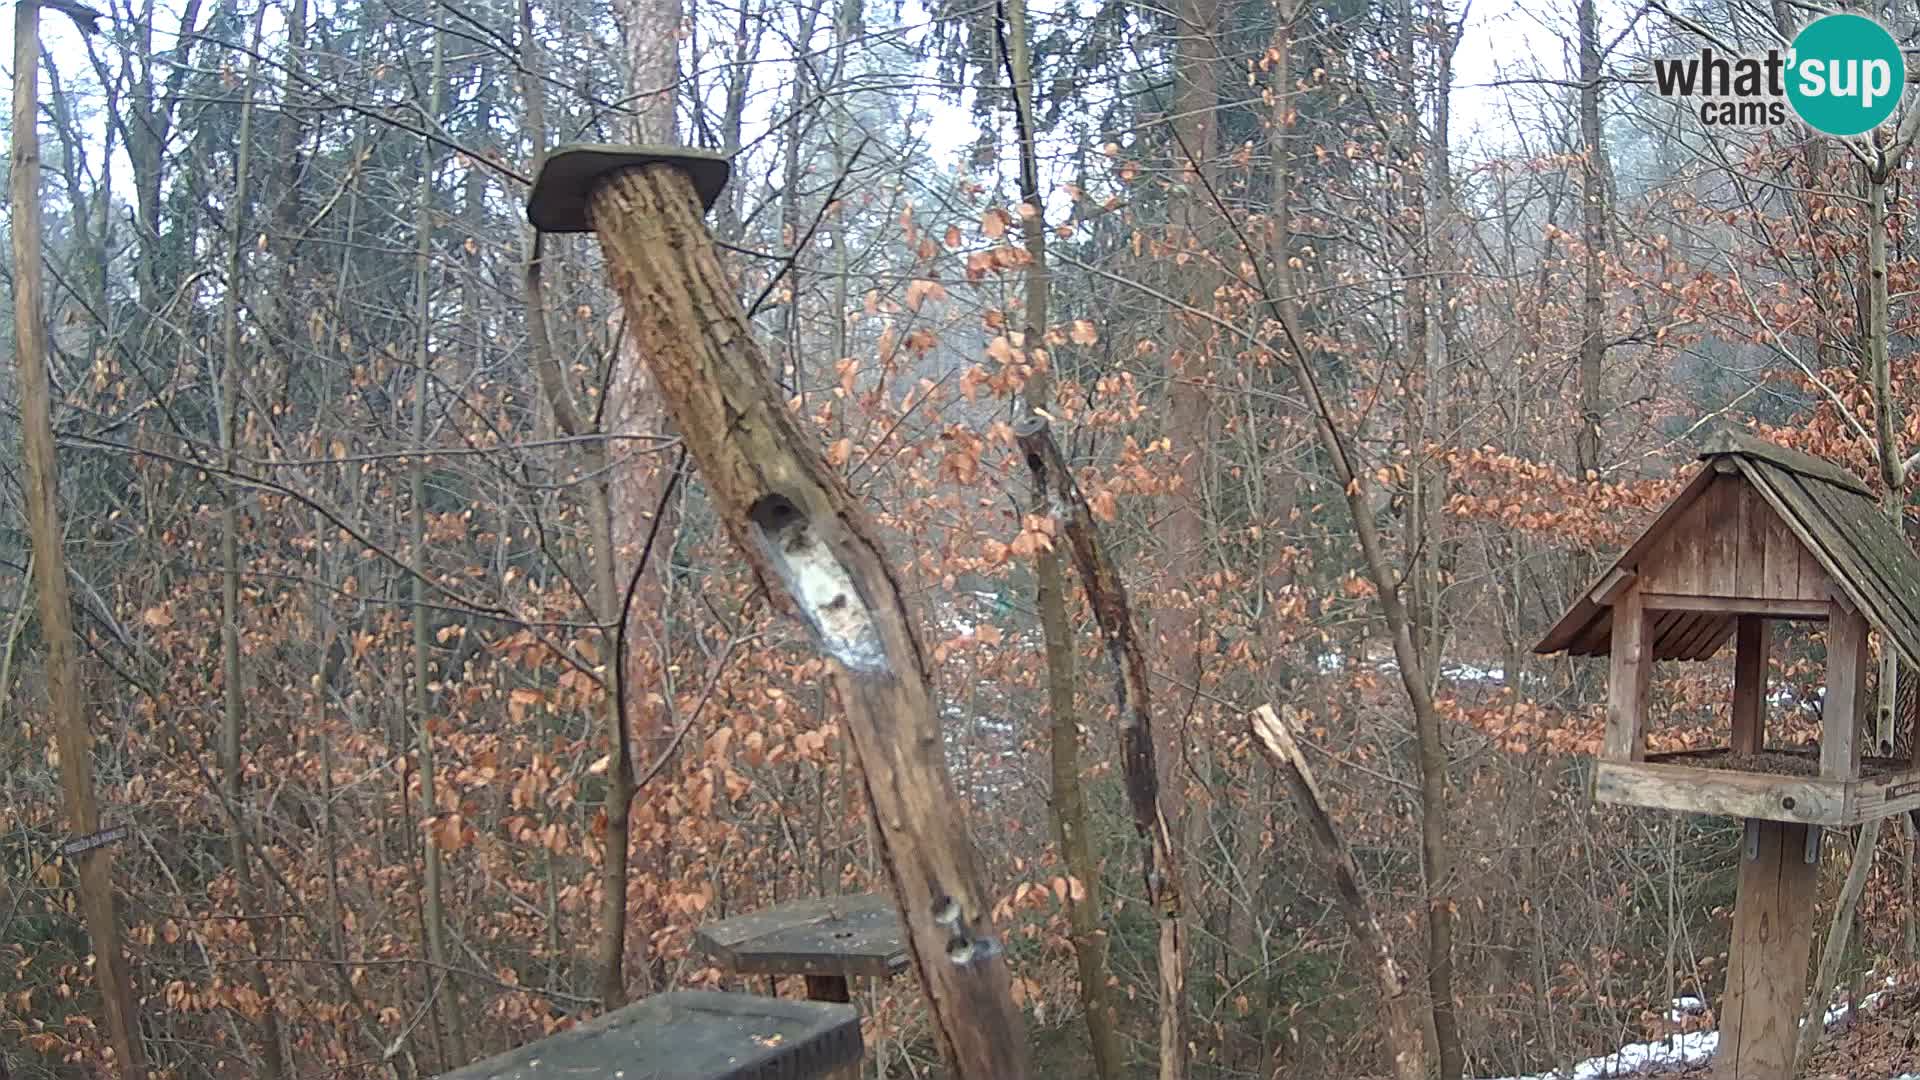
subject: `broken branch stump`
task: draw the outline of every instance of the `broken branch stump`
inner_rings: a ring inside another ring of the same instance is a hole
[[[1257,747],[1282,776],[1334,878],[1339,906],[1362,953],[1371,961],[1381,999],[1393,1076],[1400,1080],[1425,1080],[1429,1070],[1421,1030],[1413,1018],[1408,975],[1394,960],[1389,943],[1365,893],[1351,849],[1337,828],[1311,769],[1292,734],[1288,722],[1269,705],[1261,705],[1250,717],[1249,725]]]
[[[1010,973],[948,770],[920,642],[874,527],[779,394],[704,222],[704,212],[724,181],[724,160],[696,152],[602,147],[556,151],[544,159],[527,207],[530,220],[549,228],[590,228],[596,232],[636,345],[707,487],[716,515],[770,593],[805,620],[819,649],[832,660],[888,871],[943,1055],[955,1076],[1017,1080],[1027,1075],[1028,1041],[1010,992]]]

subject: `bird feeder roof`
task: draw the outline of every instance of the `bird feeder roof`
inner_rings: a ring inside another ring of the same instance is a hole
[[[1767,614],[1770,590],[1755,583],[1777,580],[1781,564],[1804,585],[1823,576],[1823,587],[1864,616],[1908,663],[1920,665],[1920,559],[1866,484],[1830,461],[1733,432],[1714,436],[1698,455],[1702,464],[1680,494],[1535,646],[1535,653],[1604,656],[1611,652],[1612,599],[1623,585],[1658,574],[1663,564],[1702,554],[1700,545],[1720,544],[1707,557],[1725,565],[1714,584],[1699,591],[1726,601],[1726,611],[1670,612],[1654,626],[1652,643],[1654,659],[1708,659],[1731,636],[1742,600],[1756,601],[1750,613]]]

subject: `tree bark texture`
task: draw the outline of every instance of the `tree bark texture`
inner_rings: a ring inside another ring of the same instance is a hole
[[[240,633],[239,497],[236,484],[229,480],[222,484],[221,525],[223,722],[221,748],[223,794],[230,810],[228,854],[243,914],[259,912],[250,839],[252,820],[242,765],[243,731],[245,712]],[[257,68],[257,59],[249,64],[239,122],[225,289],[222,308],[222,349],[218,440],[225,468],[231,473],[238,468],[236,430],[242,365],[239,325],[240,292],[245,250]],[[258,960],[259,948],[254,946],[255,962],[246,969],[249,986],[260,1000],[262,1013],[259,1025],[260,1067],[266,1080],[276,1080],[285,1075],[278,1011],[264,964]],[[272,920],[246,924],[256,936],[272,938]],[[265,8],[256,13],[253,41],[257,50]]]
[[[664,497],[674,473],[658,453],[634,457],[617,449],[635,443],[603,443],[612,528],[611,545],[615,580],[623,585],[637,573],[630,596],[623,592],[628,624],[624,654],[608,662],[620,664],[628,705],[615,746],[625,753],[624,776],[609,776],[610,785],[624,783],[630,788],[617,824],[631,835],[636,818],[643,838],[662,811],[650,805],[645,792],[632,790],[632,776],[665,753],[670,740],[665,709],[648,704],[648,691],[661,685],[671,651],[670,595],[665,573],[652,567],[636,572],[635,565],[651,532],[670,554],[680,527],[677,503]],[[628,64],[627,81],[633,141],[654,146],[678,143],[679,51],[687,10],[682,0],[617,0]],[[611,990],[613,963],[621,963],[623,985],[608,1002],[626,999],[624,980],[636,978],[643,993],[657,989],[667,972],[649,947],[655,931],[663,928],[663,914],[645,905],[628,910],[627,881],[667,878],[672,853],[670,831],[662,831],[663,839],[615,852],[609,841],[603,883],[602,922],[610,928],[618,918],[623,932],[618,942],[604,939],[599,946],[602,990]],[[630,330],[615,342],[603,408],[594,425],[610,439],[664,433],[669,425],[640,340]],[[625,970],[624,953],[630,943],[639,943],[638,971]],[[611,951],[618,946],[624,956],[616,962]]]
[[[585,487],[593,550],[593,603],[596,620],[603,628],[609,682],[601,721],[611,760],[603,806],[608,824],[603,842],[601,920],[596,941],[596,977],[602,1006],[610,1010],[626,1005],[627,885],[635,769],[629,729],[622,708],[628,665],[614,657],[615,630],[621,615],[609,449],[606,440],[591,440],[582,446],[582,469],[591,479]],[[547,316],[541,239],[537,232],[530,237],[524,284],[529,342],[539,384],[556,428],[568,437],[588,435],[590,426],[575,406],[564,369],[555,352]],[[534,29],[531,0],[521,0],[522,65],[529,74],[525,81],[525,128],[536,154],[546,151],[544,63]]]
[[[1442,730],[1442,722],[1397,579],[1377,527],[1364,472],[1356,464],[1314,370],[1312,357],[1289,304],[1271,304],[1292,356],[1294,374],[1307,397],[1318,436],[1346,500],[1366,570],[1388,628],[1401,685],[1414,715],[1420,783],[1422,863],[1427,922],[1427,972],[1436,1051],[1443,1080],[1454,1080],[1463,1074],[1465,1061],[1452,999],[1453,967],[1453,853],[1447,836],[1450,796],[1449,761]]]
[[[1585,483],[1588,473],[1598,470],[1601,444],[1602,367],[1606,345],[1604,338],[1604,286],[1602,256],[1605,245],[1604,157],[1599,106],[1599,84],[1601,68],[1595,0],[1578,0],[1579,54],[1579,118],[1583,152],[1582,191],[1582,237],[1584,252],[1579,379],[1581,422],[1576,434],[1577,481]],[[1575,587],[1585,587],[1585,577],[1575,579]]]
[[[432,320],[430,269],[432,265],[432,180],[437,152],[431,140],[422,140],[415,226],[415,328],[417,333],[413,393],[412,438],[418,453],[409,464],[410,526],[414,571],[411,580],[413,682],[411,689],[419,765],[423,821],[432,822],[439,813],[431,717],[433,713],[428,666],[430,634],[424,582],[430,569],[426,561],[425,463]],[[436,1015],[445,1017],[451,1060],[444,1064],[453,1068],[466,1062],[466,1018],[460,1007],[458,987],[449,967],[444,896],[444,863],[436,836],[428,835],[423,849],[427,950],[437,975],[446,982],[436,996]],[[445,43],[436,31],[430,74],[428,116],[437,118],[441,110]]]
[[[602,180],[589,200],[589,213],[638,347],[700,473],[721,523],[774,597],[786,602],[810,626],[815,643],[832,660],[888,870],[943,1055],[957,1076],[1022,1078],[1028,1073],[1026,1035],[1011,998],[1009,970],[950,777],[921,647],[900,589],[867,515],[782,401],[702,218],[700,200],[688,176],[668,164],[622,170]]]

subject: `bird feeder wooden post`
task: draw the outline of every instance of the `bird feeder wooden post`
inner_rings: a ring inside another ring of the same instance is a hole
[[[802,427],[775,386],[703,217],[728,180],[725,158],[678,148],[585,146],[558,149],[543,158],[528,203],[528,219],[543,231],[596,231],[635,343],[706,486],[717,517],[771,594],[803,618],[821,652],[832,661],[887,869],[944,1058],[955,1076],[1019,1080],[1027,1074],[1027,1037],[1013,1001],[1005,947],[995,934],[963,813],[953,791],[920,641],[873,525],[821,451],[817,434]]]
[[[763,975],[772,980],[797,974],[803,976],[808,1000],[846,1004],[852,1000],[850,980],[856,977],[889,979],[905,971],[909,962],[899,913],[891,898],[864,894],[796,901],[706,924],[694,933],[695,946],[731,974],[742,976]],[[859,1061],[832,1076],[846,1080],[859,1080]]]
[[[1701,453],[1703,463],[1679,495],[1538,645],[1535,652],[1609,657],[1610,671],[1606,728],[1594,776],[1594,797],[1600,802],[1742,818],[1745,825],[1716,1069],[1721,1076],[1750,1080],[1789,1080],[1805,994],[1822,829],[1850,826],[1920,807],[1920,759],[1865,754],[1869,630],[1910,664],[1920,662],[1920,561],[1862,481],[1824,460],[1735,434],[1723,434]],[[1649,676],[1655,660],[1708,660],[1731,639],[1735,647],[1731,730],[1724,748],[1649,754],[1647,745]],[[1818,750],[1768,746],[1767,657],[1776,623],[1825,623],[1827,672]]]

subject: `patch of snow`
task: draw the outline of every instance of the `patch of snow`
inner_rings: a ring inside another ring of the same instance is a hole
[[[1655,1041],[1624,1045],[1613,1053],[1589,1059],[1572,1066],[1570,1070],[1554,1071],[1522,1077],[1501,1078],[1501,1080],[1603,1080],[1704,1063],[1711,1059],[1720,1038],[1716,1031],[1686,1033]]]
[[[1443,666],[1442,672],[1445,677],[1459,682],[1505,682],[1505,672],[1502,666],[1486,667],[1463,663]]]
[[[1679,1023],[1691,1018],[1704,1015],[1707,1010],[1706,1003],[1698,997],[1690,996],[1684,996],[1671,999],[1668,1020],[1674,1023]]]
[[[1718,1045],[1718,1031],[1699,1031],[1679,1034],[1655,1041],[1624,1045],[1613,1053],[1585,1060],[1566,1069],[1525,1076],[1495,1078],[1499,1080],[1606,1080],[1668,1071],[1705,1063],[1711,1059]],[[1672,998],[1669,1020],[1675,1022],[1706,1013],[1706,1004],[1696,996]],[[1859,1005],[1862,1013],[1870,1012],[1881,1006],[1897,983],[1894,977],[1886,977],[1883,988],[1865,996]],[[1823,1022],[1829,1027],[1845,1018],[1847,1010],[1844,1003],[1829,1007]],[[1889,1080],[1920,1080],[1920,1072],[1894,1077]]]

